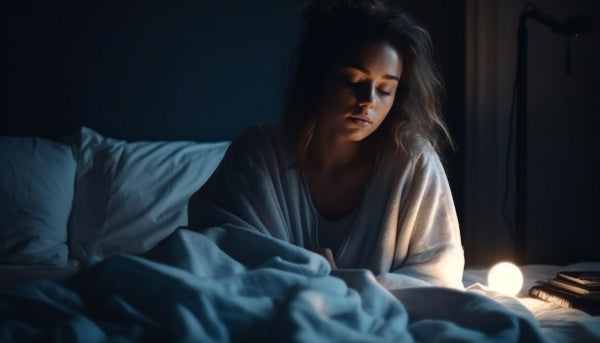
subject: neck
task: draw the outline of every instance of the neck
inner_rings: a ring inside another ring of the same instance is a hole
[[[324,171],[333,171],[348,168],[358,163],[365,163],[366,151],[364,142],[355,142],[342,139],[338,136],[321,132],[317,130],[314,137],[309,150],[308,163],[314,168]]]

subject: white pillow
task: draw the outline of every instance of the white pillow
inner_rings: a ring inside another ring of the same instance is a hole
[[[67,223],[73,199],[76,162],[69,146],[41,138],[29,137],[8,137],[2,136],[0,143],[0,264],[43,264],[63,267],[67,262],[68,257],[67,236]]]
[[[187,225],[187,204],[190,197],[209,177],[220,162],[228,146],[229,142],[205,143],[182,141],[160,142],[156,141],[128,142],[103,136],[88,128],[80,128],[74,149],[78,156],[78,161],[73,208],[68,228],[71,257],[81,260],[93,254],[102,258],[119,253],[144,253],[180,226]]]

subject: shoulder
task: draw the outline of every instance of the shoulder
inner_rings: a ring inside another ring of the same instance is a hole
[[[410,139],[408,140],[407,149],[414,157],[420,157],[424,155],[426,156],[431,154],[435,154],[435,150],[430,142],[426,138],[419,134],[415,133],[410,135]]]
[[[438,154],[432,144],[424,137],[418,134],[413,134],[405,145],[405,149],[389,148],[384,154],[390,159],[397,161],[398,164],[404,166],[404,167],[421,168],[428,165],[437,165],[441,166],[441,162]]]
[[[266,122],[262,123],[256,123],[249,126],[240,131],[231,143],[232,150],[237,150],[248,151],[267,148],[275,143],[281,135],[278,131],[279,131],[277,122]]]
[[[253,142],[257,140],[262,141],[266,139],[270,136],[272,131],[274,130],[275,122],[262,122],[260,123],[255,123],[245,128],[239,132],[233,140],[232,144],[246,143]]]
[[[430,185],[437,185],[435,187],[447,184],[447,177],[445,168],[438,154],[435,149],[429,141],[422,137],[418,136],[413,140],[414,155],[412,161],[412,178],[415,182],[419,182]]]
[[[441,161],[439,156],[432,144],[428,140],[423,137],[419,135],[415,135],[415,137],[412,141],[412,150],[414,154],[413,158],[418,165],[433,165],[441,167]]]
[[[411,185],[443,182],[443,180],[447,178],[445,169],[435,149],[428,140],[420,136],[415,136],[410,142],[410,146],[406,146],[407,150],[398,150],[394,148],[390,148],[383,152],[380,158],[379,167],[382,171],[381,175],[389,180],[395,180],[390,182],[397,183],[403,187],[408,189]]]
[[[252,159],[267,158],[271,159],[276,156],[279,158],[288,154],[286,136],[280,121],[272,121],[253,124],[242,130],[233,140],[227,153],[229,158],[243,159],[254,158]]]

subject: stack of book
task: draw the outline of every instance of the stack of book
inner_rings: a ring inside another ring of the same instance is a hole
[[[563,271],[557,273],[555,278],[549,279],[534,286],[529,291],[529,295],[564,307],[579,309],[593,315],[600,315],[600,271]]]

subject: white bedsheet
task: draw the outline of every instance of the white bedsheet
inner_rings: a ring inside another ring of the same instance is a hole
[[[481,292],[501,303],[508,304],[515,299],[531,311],[538,323],[543,334],[552,342],[600,342],[600,316],[593,316],[578,310],[566,308],[534,298],[528,296],[528,290],[538,282],[555,277],[558,271],[567,270],[600,270],[600,262],[587,262],[563,266],[555,265],[525,265],[520,267],[524,277],[524,284],[522,290],[515,298],[507,297],[490,290],[487,286],[487,275],[488,269],[478,268],[466,269],[463,276],[463,282],[468,291],[474,291]]]

